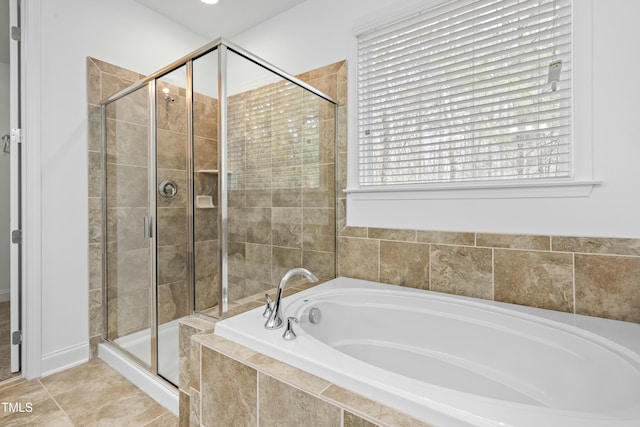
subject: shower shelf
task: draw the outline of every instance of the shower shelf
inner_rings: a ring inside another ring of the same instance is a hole
[[[196,198],[196,208],[203,209],[214,209],[215,207],[212,196],[201,195],[197,195]]]

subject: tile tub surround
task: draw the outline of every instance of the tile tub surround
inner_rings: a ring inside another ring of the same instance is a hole
[[[199,370],[196,372],[191,362],[194,348],[191,343],[192,337],[198,334],[212,333],[215,323],[215,319],[203,319],[195,316],[191,316],[180,320],[179,327],[179,381],[178,385],[179,399],[179,425],[184,426],[189,426],[189,420],[191,401],[190,389],[192,378],[196,378],[199,382]]]
[[[406,230],[358,227],[344,227],[339,234],[338,275],[424,289],[560,311],[640,323],[640,239],[568,237]]]
[[[180,362],[179,394],[180,416],[180,425],[185,427],[190,425],[189,419],[194,408],[199,408],[200,402],[200,347],[192,344],[192,337],[212,334],[217,320],[212,317],[203,318],[196,316],[191,316],[180,320],[179,352]],[[260,292],[237,301],[229,305],[229,317],[265,305],[264,293]],[[300,277],[292,279],[283,293],[284,298],[324,282],[321,280],[317,283],[310,283],[305,279]],[[267,291],[273,300],[277,294],[277,286]]]
[[[308,420],[313,419],[312,425],[355,427],[382,426],[406,426],[425,427],[429,425],[300,370],[210,333],[192,336],[192,363],[196,368],[197,376],[192,377],[190,416],[189,425],[181,422],[181,426],[206,426],[210,427],[235,425],[252,426],[292,426],[310,425]]]

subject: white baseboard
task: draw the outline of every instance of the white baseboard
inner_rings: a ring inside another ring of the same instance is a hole
[[[0,302],[3,302],[10,301],[10,295],[11,293],[9,289],[5,290],[0,290]]]
[[[42,375],[44,377],[73,367],[87,362],[90,357],[90,347],[88,342],[51,353],[43,355],[41,363]]]

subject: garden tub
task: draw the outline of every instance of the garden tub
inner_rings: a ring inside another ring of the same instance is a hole
[[[325,379],[333,383],[436,426],[520,426],[605,427],[640,426],[640,324],[590,317],[407,288],[341,277],[283,299],[284,316],[298,319],[294,327],[297,338],[288,342],[282,338],[284,329],[266,330],[261,308],[219,322],[214,330],[216,334]]]

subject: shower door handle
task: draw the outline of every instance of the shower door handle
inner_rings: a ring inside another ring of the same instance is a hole
[[[152,226],[152,218],[149,216],[145,216],[144,219],[144,237],[150,239],[153,237]]]

